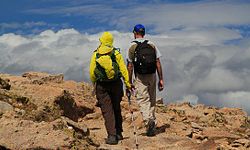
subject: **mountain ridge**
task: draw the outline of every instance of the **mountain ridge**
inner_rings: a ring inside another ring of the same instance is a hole
[[[104,139],[107,135],[104,127],[104,123],[100,109],[96,105],[96,100],[92,93],[92,88],[91,84],[65,80],[63,74],[52,75],[47,73],[37,72],[26,72],[20,76],[16,76],[7,74],[0,74],[0,149],[125,149],[135,149],[135,139],[131,119],[130,106],[134,113],[137,136],[139,143],[139,149],[213,149],[250,149],[250,117],[241,108],[220,108],[213,106],[206,106],[201,104],[195,105],[186,102],[182,103],[157,104],[156,111],[157,122],[156,137],[149,137],[145,136],[145,130],[139,109],[133,96],[131,106],[127,103],[127,98],[123,96],[123,101],[121,102],[124,132],[124,140],[120,141],[117,145],[112,146],[104,144]]]

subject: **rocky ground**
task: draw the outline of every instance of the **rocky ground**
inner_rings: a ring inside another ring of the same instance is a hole
[[[139,149],[182,150],[210,150],[228,150],[240,149],[245,150],[250,149],[250,118],[245,112],[238,108],[219,108],[211,106],[197,105],[193,106],[188,103],[162,104],[158,104],[156,109],[157,123],[156,137],[149,137],[145,136],[145,131],[139,111],[134,99],[132,99],[132,105],[130,108],[125,97],[122,102],[122,110],[124,122],[124,140],[120,141],[118,145],[111,146],[105,144],[104,139],[107,135],[105,130],[101,113],[99,108],[95,106],[96,102],[95,98],[91,94],[92,88],[89,84],[63,80],[63,75],[52,75],[45,73],[29,72],[19,76],[14,76],[6,74],[0,74],[0,150],[9,149],[48,150],[53,149],[96,149],[103,150],[110,149],[125,150],[136,149],[135,138],[129,108],[133,110],[135,119],[135,123]]]

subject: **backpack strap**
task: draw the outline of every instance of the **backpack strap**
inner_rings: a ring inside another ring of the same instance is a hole
[[[148,44],[149,40],[145,40],[145,41],[141,43],[142,42],[135,41],[133,42],[140,43],[142,45],[143,44],[147,44],[153,48],[154,50],[155,48],[150,44]],[[137,48],[137,47],[136,46],[136,48]]]
[[[133,41],[130,43],[134,43],[133,42],[137,44],[138,45],[142,43],[138,41]]]
[[[141,42],[135,40],[131,42],[135,42],[137,45],[135,49],[135,52],[137,50],[138,46],[141,46],[143,44],[147,44],[148,42],[148,40],[143,40],[145,41]]]
[[[114,46],[113,50],[115,51],[116,49],[120,54],[120,48],[115,48]]]
[[[118,51],[117,49],[114,48],[112,51],[111,56],[110,55],[112,62],[116,62],[116,58],[115,54],[116,49]]]
[[[134,40],[135,41],[131,41],[133,42],[139,45],[139,44],[143,43],[147,43],[149,41],[147,40],[143,40],[145,41],[141,42]]]
[[[110,56],[112,60],[112,62],[116,62],[116,58],[115,53],[117,50],[119,54],[120,52],[120,48],[113,48],[112,53],[111,52]],[[98,53],[96,53],[96,59],[101,58],[99,57],[103,56]],[[108,54],[103,54],[106,55]]]

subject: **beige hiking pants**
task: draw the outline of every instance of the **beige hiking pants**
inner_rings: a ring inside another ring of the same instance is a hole
[[[138,105],[139,105],[141,114],[142,114],[145,125],[147,125],[149,120],[152,119],[152,120],[156,120],[155,114],[156,96],[156,75],[155,73],[153,74],[145,74],[143,75],[137,74],[135,80],[134,84],[136,89],[136,93],[135,94]]]

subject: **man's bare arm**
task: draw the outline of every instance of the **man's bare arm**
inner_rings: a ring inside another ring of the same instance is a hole
[[[159,79],[158,87],[159,91],[162,91],[164,88],[163,74],[162,71],[161,63],[159,58],[157,58],[156,63],[156,67]]]
[[[130,84],[132,84],[132,80],[133,70],[133,63],[131,62],[127,62],[127,66],[129,77]]]

